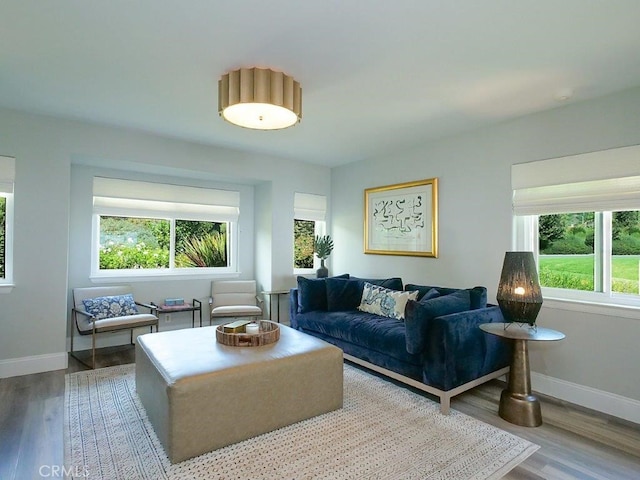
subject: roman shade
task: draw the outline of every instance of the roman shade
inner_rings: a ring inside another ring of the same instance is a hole
[[[133,216],[148,215],[178,217],[183,219],[209,221],[213,219],[220,221],[237,221],[239,213],[239,207],[240,195],[238,191],[203,188],[99,177],[94,177],[93,186],[93,199],[94,213],[106,215],[128,215]]]
[[[296,192],[294,195],[294,218],[299,220],[320,221],[326,221],[326,197],[322,195],[300,193]]]
[[[559,158],[514,165],[512,167],[513,211],[515,215],[532,215],[596,211],[611,211],[640,210],[640,145],[632,146]]]

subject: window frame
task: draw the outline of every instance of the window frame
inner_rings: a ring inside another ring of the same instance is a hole
[[[321,264],[320,260],[314,252],[313,257],[313,268],[295,268],[295,251],[292,260],[294,265],[293,268],[293,275],[304,275],[315,274],[316,270],[320,268]],[[326,222],[318,220],[311,220],[304,218],[298,218],[294,217],[294,226],[296,220],[303,221],[314,221],[314,236],[322,236],[326,235]]]
[[[5,209],[5,274],[4,278],[0,278],[0,293],[7,293],[11,291],[15,285],[14,282],[14,266],[13,262],[14,256],[14,246],[13,242],[14,230],[14,197],[13,193],[0,192],[0,196],[6,198]]]
[[[228,219],[213,218],[206,219],[200,218],[192,218],[188,215],[182,214],[169,215],[150,212],[133,215],[128,211],[119,215],[115,213],[93,213],[92,218],[91,280],[112,280],[120,278],[128,280],[137,279],[145,280],[154,279],[165,279],[190,278],[202,276],[210,277],[239,275],[238,266],[238,222]],[[100,216],[118,216],[130,218],[148,218],[166,220],[170,221],[170,260],[169,267],[165,269],[99,269],[100,238]],[[227,223],[227,242],[229,265],[225,267],[202,267],[180,268],[175,267],[175,220],[200,221]]]

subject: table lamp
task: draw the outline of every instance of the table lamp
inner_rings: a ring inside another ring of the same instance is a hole
[[[533,253],[529,251],[517,251],[515,252],[506,252],[497,294],[497,300],[506,322],[513,322],[523,324],[527,324],[532,328],[535,324],[536,318],[540,310],[543,300]]]

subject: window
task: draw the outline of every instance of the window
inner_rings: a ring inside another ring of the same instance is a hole
[[[299,273],[306,273],[320,267],[319,262],[314,253],[314,240],[316,235],[324,235],[326,231],[326,197],[319,195],[299,193],[295,193],[294,198],[294,272]]]
[[[13,281],[13,192],[15,173],[15,158],[0,156],[0,287],[12,285]]]
[[[550,289],[561,289],[600,293],[602,297],[610,297],[631,302],[635,299],[640,300],[639,280],[640,260],[640,211],[599,212],[588,212],[542,215],[532,219],[537,222],[538,255],[539,274],[541,286]]]
[[[640,170],[637,166],[640,150],[637,146],[613,150],[513,166],[512,173],[516,249],[532,250],[538,257],[539,276],[544,296],[550,298],[640,307]]]
[[[159,184],[95,177],[94,182],[94,227],[93,276],[134,275],[138,276],[207,273],[205,274],[236,272],[237,254],[234,244],[237,230],[239,196],[238,192]]]

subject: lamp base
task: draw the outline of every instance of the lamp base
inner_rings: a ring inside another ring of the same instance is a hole
[[[502,392],[499,407],[499,413],[500,417],[514,424],[529,427],[536,427],[542,424],[541,408],[538,399],[532,394],[531,389],[530,370],[528,354],[528,344],[527,339],[513,338],[513,355],[510,370],[507,388]]]
[[[537,427],[542,425],[542,419],[540,402],[534,395],[511,392],[507,389],[502,391],[499,407],[499,416],[509,422],[518,425],[528,427]]]

